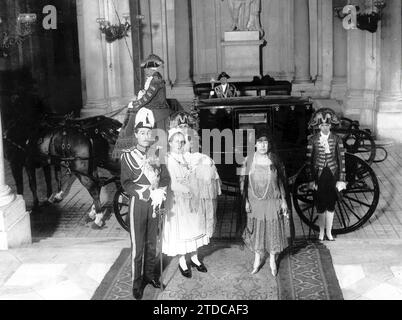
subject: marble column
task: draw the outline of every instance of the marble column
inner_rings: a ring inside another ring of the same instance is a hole
[[[295,63],[295,74],[293,83],[298,84],[305,83],[309,83],[311,79],[310,74],[310,48],[309,25],[309,9],[308,0],[295,0],[294,3],[294,41]]]
[[[95,19],[105,17],[104,0],[77,0],[77,15],[79,39],[80,58],[81,66],[83,97],[83,108],[80,113],[82,117],[90,116],[100,114],[105,114],[108,110],[108,95],[107,60],[106,44],[104,38],[99,30],[99,26]]]
[[[381,27],[381,90],[377,102],[378,106],[377,123],[378,136],[393,138],[402,143],[402,73],[401,69],[402,61],[402,23],[401,19],[402,13],[402,6],[400,0],[388,0],[387,5],[384,10]]]
[[[186,87],[192,86],[193,82],[191,78],[191,47],[192,41],[190,33],[191,28],[190,27],[190,13],[189,0],[175,0],[175,38],[176,50],[175,54],[176,58],[176,75],[175,86],[179,86]]]
[[[346,92],[346,88],[347,62],[347,31],[343,27],[341,19],[336,16],[333,19],[333,76],[331,92],[331,98],[342,100],[344,97]],[[334,7],[341,7],[346,4],[346,0],[333,0]]]
[[[21,195],[15,195],[5,181],[5,180],[3,145],[3,139],[0,138],[0,250],[7,250],[11,248],[15,248],[30,244],[32,240],[31,235],[31,230],[29,213],[26,212],[25,203]],[[0,112],[0,137],[3,136],[2,131],[1,109]]]

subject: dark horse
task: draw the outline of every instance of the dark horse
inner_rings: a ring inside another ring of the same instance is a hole
[[[100,198],[100,192],[103,185],[114,180],[119,181],[120,164],[118,160],[112,159],[111,152],[118,136],[121,123],[114,119],[103,116],[97,116],[80,120],[67,119],[55,121],[43,120],[33,131],[28,139],[24,140],[18,126],[11,127],[7,130],[5,139],[10,148],[14,148],[14,152],[8,152],[10,163],[18,163],[13,172],[17,185],[22,185],[22,165],[25,166],[34,200],[34,206],[38,205],[38,199],[36,185],[35,169],[40,167],[44,169],[47,188],[47,197],[52,195],[50,165],[55,165],[56,179],[59,175],[60,167],[66,168],[68,172],[75,175],[93,198],[96,215],[90,218],[96,218],[95,223],[99,226],[103,225],[103,216]],[[110,180],[101,179],[98,174],[98,167],[108,170],[115,177]],[[61,186],[58,180],[59,192]],[[23,191],[21,186],[19,193]]]

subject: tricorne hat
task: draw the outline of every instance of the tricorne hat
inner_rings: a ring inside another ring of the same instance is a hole
[[[141,67],[144,68],[157,68],[160,66],[164,64],[164,62],[160,57],[155,54],[151,53],[141,64]]]
[[[220,73],[217,79],[218,81],[223,77],[227,78],[228,80],[230,77],[227,73],[223,71],[223,72]]]
[[[138,111],[135,118],[135,129],[146,128],[153,129],[155,124],[155,119],[152,110],[143,107],[138,110]]]
[[[332,109],[328,108],[320,108],[313,114],[311,119],[308,125],[310,129],[316,129],[322,124],[326,124],[339,125],[340,122],[336,114]]]

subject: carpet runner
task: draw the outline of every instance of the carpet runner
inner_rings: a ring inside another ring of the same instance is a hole
[[[272,276],[270,272],[269,263],[265,263],[257,274],[251,275],[254,254],[249,250],[238,244],[220,243],[214,243],[200,249],[199,255],[208,269],[208,273],[201,273],[192,267],[192,279],[184,278],[178,269],[178,258],[164,260],[163,282],[166,286],[165,290],[156,289],[149,285],[145,288],[143,300],[334,300],[343,299],[328,250],[323,244],[302,241],[297,243],[281,257],[278,274],[276,278]],[[125,248],[107,274],[93,296],[92,300],[133,300],[131,288],[130,250]]]

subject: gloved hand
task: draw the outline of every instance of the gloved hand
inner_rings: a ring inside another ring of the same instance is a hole
[[[337,181],[339,182],[336,182],[336,187],[339,192],[341,192],[341,191],[346,189],[346,182],[341,181]]]
[[[153,216],[155,215],[155,210],[162,205],[163,201],[167,200],[166,199],[166,192],[164,189],[160,188],[158,189],[156,189],[150,190],[151,205],[152,205],[154,213]]]
[[[308,189],[311,190],[317,190],[317,188],[318,188],[316,183],[313,181],[311,182],[309,182],[308,185]]]
[[[250,201],[246,201],[245,205],[245,209],[247,213],[251,213],[251,206],[249,202]]]

